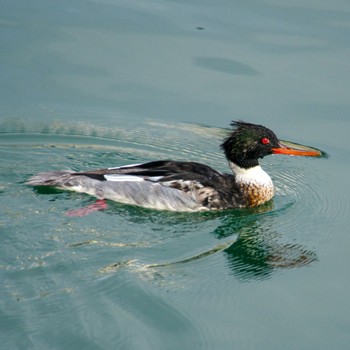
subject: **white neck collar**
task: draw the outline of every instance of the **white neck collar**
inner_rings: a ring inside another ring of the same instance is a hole
[[[239,166],[232,162],[229,162],[229,166],[235,175],[237,183],[245,183],[247,184],[252,183],[261,185],[266,186],[270,186],[272,185],[272,181],[270,177],[259,165],[246,169]]]

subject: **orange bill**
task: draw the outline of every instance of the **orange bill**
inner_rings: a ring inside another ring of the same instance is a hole
[[[273,148],[272,150],[274,154],[282,154],[294,156],[315,156],[317,157],[322,155],[322,152],[316,149],[306,146],[300,145],[286,141],[280,141],[280,147],[276,148]]]

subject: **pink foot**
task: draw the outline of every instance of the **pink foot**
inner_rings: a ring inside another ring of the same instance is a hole
[[[100,199],[102,200],[95,200],[97,201],[93,204],[82,208],[70,210],[65,213],[65,216],[72,216],[70,217],[78,216],[80,217],[85,216],[91,213],[99,210],[103,210],[107,208],[108,207],[107,204],[104,199]]]

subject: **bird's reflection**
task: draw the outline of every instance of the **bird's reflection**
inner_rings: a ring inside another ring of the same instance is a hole
[[[244,217],[227,216],[222,219],[223,224],[215,230],[215,234],[220,238],[226,237],[234,233],[238,234],[237,240],[227,248],[223,250],[228,261],[228,265],[233,274],[241,280],[246,280],[263,279],[270,276],[279,269],[294,268],[303,266],[317,260],[317,255],[300,244],[282,242],[282,236],[273,227],[273,218],[277,212],[271,212],[270,215],[258,215],[264,212],[268,213],[272,208],[272,202],[265,205],[245,213]]]

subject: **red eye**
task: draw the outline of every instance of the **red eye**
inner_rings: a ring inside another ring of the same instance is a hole
[[[269,144],[270,142],[271,141],[267,138],[265,137],[261,139],[261,143],[265,145]]]

